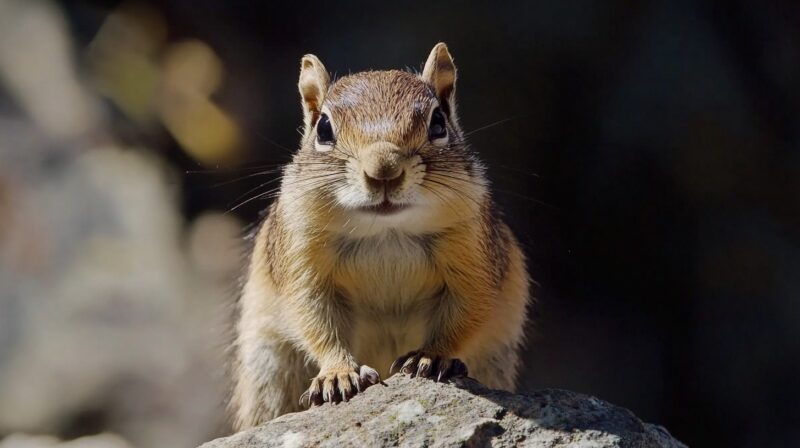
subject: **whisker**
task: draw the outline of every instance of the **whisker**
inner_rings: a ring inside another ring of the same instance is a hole
[[[506,165],[494,165],[491,167],[495,167],[504,169],[522,174],[523,174],[539,178],[540,176],[539,174],[534,172],[530,172]]]
[[[271,139],[259,131],[255,131],[256,135],[260,138],[276,147],[285,151],[290,154],[294,154],[296,150],[293,150]]]
[[[522,199],[533,202],[540,205],[550,208],[557,211],[561,210],[556,206],[534,198],[509,190],[501,189],[492,187],[492,190],[498,192],[506,194]]]
[[[295,162],[283,163],[261,164],[252,166],[233,168],[222,168],[195,170],[186,170],[183,174],[223,174],[263,170],[256,173],[250,173],[234,179],[216,184],[211,187],[214,188],[241,180],[251,177],[255,177],[259,175],[279,172],[289,165],[310,166],[323,166],[328,167],[332,163],[324,162],[313,162],[293,161]],[[266,170],[263,168],[271,168]]]
[[[484,130],[503,124],[516,118],[517,117],[509,117],[504,119],[493,122],[468,132],[464,134],[465,137],[471,135],[480,131]]]
[[[230,208],[227,212],[232,212],[254,200],[270,196],[274,193],[279,196],[283,187],[294,187],[301,188],[301,194],[304,194],[312,190],[334,184],[341,180],[333,177],[340,177],[342,173],[336,172],[319,175],[309,178],[300,179],[293,183],[282,185],[268,191],[257,194],[252,197],[237,204]],[[243,194],[248,194],[254,190],[262,187],[267,184],[282,178],[277,178],[269,181]],[[242,197],[241,195],[237,200]]]
[[[245,196],[269,184],[282,179],[282,177],[283,176],[272,179],[271,179],[263,183],[262,183],[255,187],[248,190],[237,197],[233,200],[234,202],[240,200]]]
[[[210,174],[233,173],[258,170],[265,168],[272,168],[286,165],[283,163],[272,163],[270,164],[264,164],[242,167],[221,167],[190,170],[185,170],[183,174]]]
[[[513,196],[536,203],[537,204],[545,206],[555,210],[559,210],[559,208],[553,205],[529,196],[509,190],[504,189],[495,187],[491,187],[491,191],[506,194]],[[469,184],[474,185],[475,183],[467,179],[461,178],[456,176],[446,175],[440,172],[433,170],[431,174],[433,176],[443,176],[453,180],[464,182]]]
[[[237,204],[226,211],[226,214],[234,211],[245,205],[250,202],[251,202],[268,194],[268,192],[264,192],[266,193],[259,194]]]
[[[352,158],[356,160],[358,160],[358,158],[355,153],[351,150],[349,152],[345,152],[340,146],[336,145],[333,146],[333,151],[336,151],[343,155],[346,159]]]
[[[454,192],[456,196],[461,198],[467,200],[471,201],[479,207],[480,209],[483,205],[475,199],[450,185],[445,182],[438,181],[429,177],[426,177],[426,180],[432,183],[440,185]]]
[[[452,205],[450,201],[439,192],[432,186],[422,184],[419,185],[429,191],[436,196],[454,212],[454,214],[463,218],[463,214],[462,214]]]
[[[234,179],[213,184],[210,188],[219,188],[219,187],[235,183],[249,178],[263,176],[269,174],[273,174],[277,173],[282,172],[284,168],[275,168],[277,169],[267,170],[261,171],[238,177]]]
[[[479,185],[479,182],[473,179],[466,174],[453,170],[444,170],[436,168],[426,170],[426,172],[469,183],[473,185]]]

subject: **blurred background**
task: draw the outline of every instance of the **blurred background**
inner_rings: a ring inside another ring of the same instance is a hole
[[[231,306],[246,244],[239,237],[269,203],[258,195],[276,186],[277,174],[263,173],[288,161],[299,140],[301,113],[296,85],[300,56],[312,51],[337,75],[373,68],[420,68],[432,46],[446,40],[459,68],[458,96],[462,122],[473,144],[488,163],[497,198],[527,250],[532,275],[538,283],[521,390],[555,387],[591,394],[630,409],[646,421],[662,424],[689,446],[800,446],[800,413],[796,409],[800,371],[800,6],[796,1],[593,1],[329,3],[173,0],[80,1],[0,0],[0,447],[190,447],[230,431],[224,412],[227,384],[224,360]]]

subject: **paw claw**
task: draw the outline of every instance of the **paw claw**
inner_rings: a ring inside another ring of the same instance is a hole
[[[310,395],[308,391],[306,391],[301,395],[297,404],[301,407],[310,407]]]
[[[391,365],[389,371],[390,375],[394,373],[395,369],[396,369],[398,364],[403,360],[403,357],[398,357]]]
[[[430,376],[432,366],[434,362],[432,358],[425,356],[421,356],[418,362],[418,366],[416,374],[418,376],[426,378]]]
[[[300,396],[299,402],[301,406],[309,407],[315,405],[321,405],[326,402],[333,403],[347,402],[351,398],[372,385],[380,382],[380,376],[375,370],[367,366],[360,366],[360,368],[349,367],[323,371],[316,377],[312,379],[308,390]]]
[[[349,375],[349,380],[353,385],[354,383],[356,391],[355,393],[362,393],[361,380],[360,375],[355,372],[351,372]]]
[[[368,366],[364,365],[360,367],[359,379],[372,385],[380,383],[381,379],[379,373],[374,369]]]
[[[408,361],[413,357],[416,352],[412,351],[407,353],[404,355],[399,357],[394,361],[390,367],[390,374],[394,373],[395,369],[399,369],[399,371],[402,371]]]
[[[390,368],[390,372],[393,372],[396,366],[400,365],[399,372],[404,374],[408,374],[412,377],[432,378],[437,382],[459,376],[465,376],[469,373],[466,365],[458,359],[445,357],[424,352],[414,351],[397,358]]]

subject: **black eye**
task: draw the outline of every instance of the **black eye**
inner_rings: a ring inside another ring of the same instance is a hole
[[[429,139],[434,140],[443,138],[447,136],[447,133],[445,117],[438,106],[432,113],[430,122],[429,127]]]
[[[329,118],[326,114],[322,114],[319,119],[317,125],[317,138],[319,143],[322,144],[329,145],[334,143],[334,136],[332,127]]]

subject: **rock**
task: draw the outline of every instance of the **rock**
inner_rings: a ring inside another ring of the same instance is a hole
[[[258,427],[206,443],[201,448],[304,447],[368,446],[497,447],[525,446],[534,447],[619,447],[638,448],[661,447],[685,447],[662,427],[642,422],[629,410],[612,405],[596,398],[568,391],[552,389],[523,394],[488,389],[472,379],[457,379],[448,384],[396,375],[385,382],[386,386],[374,386],[346,403],[335,405],[328,404],[302,412],[285,415]]]
[[[130,124],[102,106],[109,102],[84,86],[66,17],[56,1],[0,0],[0,305],[0,439],[0,448],[45,446],[72,447],[189,447],[227,432],[223,404],[227,388],[224,371],[232,292],[243,258],[236,254],[244,251],[235,218],[207,212],[196,224],[183,222],[178,176],[160,156],[161,150],[120,144],[112,137],[118,125],[146,133],[150,127]],[[115,33],[117,39],[142,43],[135,24]],[[102,430],[117,434],[61,441],[55,435],[68,439]],[[124,10],[108,15],[113,23],[119,22]],[[144,82],[139,69],[136,82]]]
[[[224,417],[224,399],[227,389],[224,371],[229,312],[227,307],[240,262],[229,253],[243,250],[231,218],[216,214],[204,214],[198,223],[183,223],[174,183],[164,162],[148,151],[109,144],[80,150],[49,144],[31,128],[29,139],[21,139],[25,123],[4,119],[0,113],[0,135],[14,135],[21,138],[0,142],[0,174],[10,215],[0,213],[0,403],[0,435],[20,433],[78,436],[102,430],[113,432],[138,447],[190,447],[228,432]],[[196,248],[203,243],[210,245],[218,257],[210,262],[210,250]]]
[[[83,437],[67,441],[62,441],[54,437],[37,435],[13,434],[0,441],[0,448],[132,448],[134,447],[117,435],[106,433],[96,435]]]

